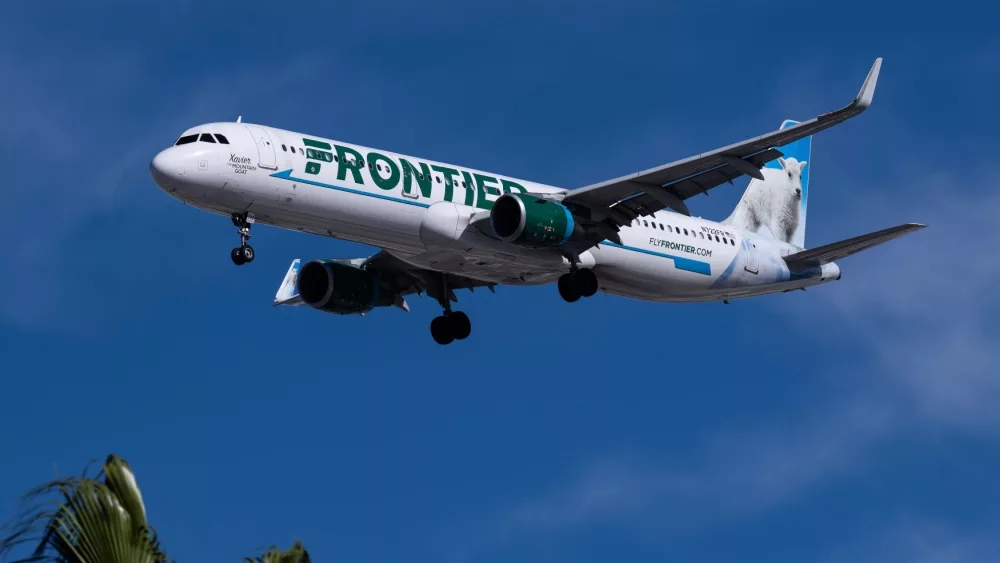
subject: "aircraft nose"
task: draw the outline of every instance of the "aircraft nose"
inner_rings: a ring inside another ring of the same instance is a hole
[[[169,191],[173,191],[173,184],[176,184],[183,172],[182,164],[175,151],[168,148],[155,156],[150,164],[150,171],[153,181],[162,189]]]

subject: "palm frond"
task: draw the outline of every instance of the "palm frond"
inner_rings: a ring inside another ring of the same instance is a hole
[[[35,545],[30,555],[17,559],[13,563],[49,561],[64,563],[165,563],[167,559],[154,532],[148,525],[140,491],[128,463],[114,454],[107,458],[100,473],[94,478],[86,476],[54,480],[33,489],[24,498],[25,510],[3,530],[8,534],[0,543],[0,558],[11,556],[14,552]]]
[[[243,563],[311,563],[310,557],[301,540],[296,540],[293,546],[287,551],[280,550],[277,546],[273,546],[266,551],[262,556],[254,558],[245,558]]]

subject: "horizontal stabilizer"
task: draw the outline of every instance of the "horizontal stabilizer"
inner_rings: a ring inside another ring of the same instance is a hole
[[[799,270],[832,262],[889,241],[904,235],[925,228],[923,224],[909,223],[818,247],[789,255],[784,258],[790,270]]]
[[[304,303],[298,293],[297,282],[298,273],[301,263],[301,259],[295,259],[291,264],[274,298],[273,306],[286,305],[303,305]]]

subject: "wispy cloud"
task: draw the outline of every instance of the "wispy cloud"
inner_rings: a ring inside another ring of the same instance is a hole
[[[871,358],[848,365],[847,372],[835,374],[849,389],[833,397],[825,410],[800,414],[794,425],[753,427],[715,436],[688,466],[680,466],[640,456],[608,455],[549,490],[503,511],[485,543],[508,541],[513,537],[605,525],[628,525],[642,518],[646,527],[653,520],[660,536],[693,531],[750,513],[757,513],[806,496],[871,461],[879,446],[896,437],[924,428],[992,437],[1000,426],[1000,352],[995,345],[1000,329],[994,321],[1000,307],[1000,294],[991,289],[1000,275],[1000,261],[983,255],[984,249],[1000,248],[1000,226],[993,219],[1000,214],[1000,198],[993,190],[971,194],[958,188],[969,180],[943,173],[912,177],[907,199],[868,199],[863,212],[842,213],[851,223],[884,226],[887,217],[929,221],[932,227],[917,235],[845,261],[844,280],[810,292],[819,299],[788,299],[780,305],[794,322],[830,324],[830,330],[851,334],[871,350]],[[979,561],[984,559],[947,559],[950,552],[944,548],[925,550],[907,562]],[[983,173],[978,179],[989,183],[991,177]]]

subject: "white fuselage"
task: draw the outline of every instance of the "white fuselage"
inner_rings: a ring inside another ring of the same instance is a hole
[[[540,284],[554,281],[569,269],[569,261],[554,248],[527,248],[500,241],[468,225],[473,215],[492,208],[492,202],[505,192],[562,193],[562,189],[523,180],[268,127],[241,123],[216,123],[191,128],[180,139],[204,133],[222,136],[228,144],[198,140],[172,146],[156,156],[150,166],[155,183],[175,198],[208,211],[226,215],[250,210],[260,223],[377,246],[415,266],[500,284]],[[800,288],[840,278],[839,268],[833,263],[805,272],[790,273],[782,257],[799,248],[738,230],[729,225],[662,211],[620,229],[621,245],[606,241],[580,255],[581,266],[593,268],[604,292],[650,301],[701,301],[729,299]]]

